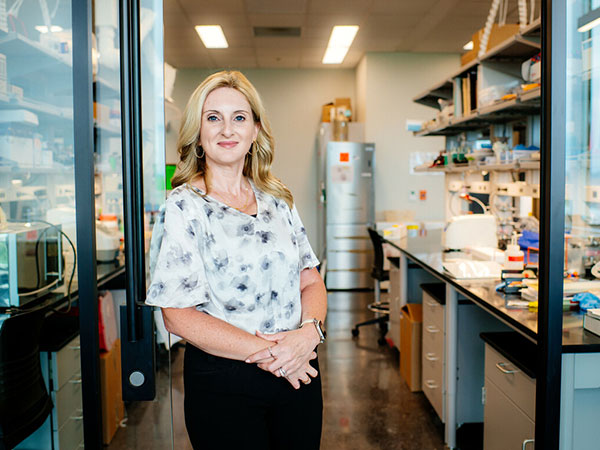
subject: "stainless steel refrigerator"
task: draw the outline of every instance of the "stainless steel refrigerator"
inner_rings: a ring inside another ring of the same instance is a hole
[[[367,230],[368,226],[373,226],[375,219],[374,171],[375,161],[375,145],[371,143],[347,142],[332,142],[327,143],[325,174],[325,224],[326,240],[325,244],[326,262],[326,285],[328,289],[350,289],[369,288],[373,285],[370,275],[373,262],[373,251]]]

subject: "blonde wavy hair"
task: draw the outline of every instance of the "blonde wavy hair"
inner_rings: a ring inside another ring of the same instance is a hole
[[[207,96],[214,90],[222,87],[226,87],[235,89],[244,95],[250,104],[254,120],[260,126],[256,140],[252,147],[251,153],[246,154],[243,170],[243,175],[253,180],[257,188],[285,201],[289,207],[293,208],[293,197],[289,189],[278,179],[272,175],[271,168],[274,155],[275,143],[262,101],[256,89],[240,71],[222,71],[208,76],[195,90],[186,105],[178,137],[177,148],[180,158],[176,171],[171,181],[173,188],[189,182],[198,175],[205,177],[207,173],[207,168],[204,153],[200,159],[196,151],[200,141],[202,111]]]

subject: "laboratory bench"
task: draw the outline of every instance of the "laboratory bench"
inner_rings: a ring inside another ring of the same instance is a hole
[[[454,251],[446,253],[442,245],[441,232],[437,230],[427,231],[425,235],[400,239],[391,239],[383,238],[385,242],[402,252],[411,262],[415,263],[441,281],[450,285],[459,293],[486,310],[513,329],[535,342],[537,338],[537,312],[526,309],[507,306],[507,302],[511,300],[520,299],[519,295],[507,295],[495,290],[500,280],[471,281],[467,280],[457,280],[450,276],[443,268],[444,261],[460,257],[471,259],[468,254]],[[600,337],[583,329],[582,325],[584,314],[576,311],[565,311],[563,315],[563,353],[600,352]]]
[[[519,299],[519,295],[506,295],[495,290],[501,280],[457,280],[444,271],[443,262],[461,257],[471,259],[466,253],[443,251],[441,230],[428,230],[422,235],[397,239],[384,238],[384,242],[399,251],[400,259],[398,296],[390,300],[400,302],[390,309],[397,311],[406,303],[421,302],[421,296],[416,296],[424,282],[439,284],[438,289],[446,293],[440,303],[443,308],[443,341],[441,358],[443,362],[442,403],[436,410],[445,426],[445,442],[451,448],[456,448],[456,433],[459,426],[475,422],[484,422],[482,389],[488,381],[489,364],[485,352],[497,351],[499,347],[493,333],[501,332],[500,336],[510,336],[502,339],[501,354],[514,364],[529,369],[523,374],[534,375],[537,353],[527,352],[524,358],[522,341],[532,344],[527,349],[537,349],[537,337],[538,313],[527,309],[509,307],[509,301]],[[563,315],[561,392],[561,449],[570,450],[593,449],[600,438],[600,432],[595,424],[600,420],[600,411],[596,405],[600,404],[600,337],[582,329],[583,314],[576,311],[565,311]],[[488,406],[485,414],[490,423],[495,421]],[[527,420],[535,420],[534,415]]]

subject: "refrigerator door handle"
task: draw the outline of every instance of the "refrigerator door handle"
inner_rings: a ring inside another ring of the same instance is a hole
[[[140,3],[135,0],[119,0],[121,82],[123,186],[125,251],[126,265],[126,305],[121,307],[121,325],[122,347],[121,359],[123,400],[153,400],[155,396],[155,368],[154,335],[152,309],[144,305],[146,288],[144,217],[143,161],[142,148],[141,59],[140,42]]]

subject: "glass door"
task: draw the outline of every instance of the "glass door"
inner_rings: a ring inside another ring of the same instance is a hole
[[[600,19],[600,1],[579,0],[568,2],[567,37],[566,150],[566,213],[565,222],[567,237],[567,253],[566,270],[571,273],[586,274],[591,275],[593,266],[600,260],[600,129],[597,125],[600,115],[600,27],[596,27]]]

